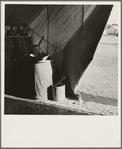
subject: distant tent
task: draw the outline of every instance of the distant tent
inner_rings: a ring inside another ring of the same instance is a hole
[[[49,54],[54,57],[53,63],[54,75],[54,82],[59,81],[64,75],[66,79],[66,86],[67,92],[75,96],[80,81],[83,73],[93,58],[95,51],[104,29],[112,8],[112,5],[6,5],[5,10],[5,22],[6,26],[12,25],[17,26],[21,24],[26,25],[33,30],[32,34],[33,40],[33,44],[35,45],[39,43],[41,37],[44,36],[44,40],[42,42],[40,46],[40,50]]]
[[[108,29],[107,30],[107,34],[109,35],[113,35],[118,36],[118,26],[117,25],[113,25]]]

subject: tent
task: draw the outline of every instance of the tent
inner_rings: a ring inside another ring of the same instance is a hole
[[[108,29],[107,30],[107,34],[109,35],[113,35],[118,36],[118,26],[114,25],[113,25]]]
[[[54,74],[54,83],[58,82],[64,75],[65,79],[67,94],[73,95],[73,98],[77,98],[77,92],[79,84],[82,79],[82,76],[85,70],[88,66],[91,61],[92,61],[95,51],[100,39],[111,11],[113,5],[14,5],[8,5],[8,3],[5,7],[5,22],[6,26],[12,25],[14,26],[23,25],[21,24],[27,25],[30,29],[33,40],[33,45],[37,45],[42,37],[45,36],[39,48],[41,52],[45,52],[54,58],[53,59],[52,63]]]

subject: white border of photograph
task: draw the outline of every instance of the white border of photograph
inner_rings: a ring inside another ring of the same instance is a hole
[[[56,115],[58,116],[44,115],[4,115],[4,46],[5,48],[4,41],[4,28],[5,20],[4,16],[5,12],[5,4],[49,4],[59,4],[57,5],[63,4],[70,5],[97,4],[107,5],[108,4],[119,4],[119,31],[121,34],[121,21],[120,17],[121,3],[117,1],[117,2],[110,1],[108,2],[104,1],[98,2],[94,1],[80,2],[74,1],[68,2],[60,1],[45,1],[41,2],[31,1],[5,1],[1,3],[1,69],[1,81],[2,85],[1,92],[2,97],[1,102],[1,116],[2,114],[1,123],[1,143],[2,147],[12,148],[13,147],[26,147],[30,148],[31,147],[35,148],[36,147],[69,147],[120,147],[121,143],[121,133],[120,129],[121,111],[121,99],[120,92],[121,94],[120,86],[121,70],[120,66],[121,58],[121,51],[120,53],[121,45],[121,36],[119,33],[119,37],[118,68],[118,116],[85,116],[79,115],[71,116],[62,116]]]

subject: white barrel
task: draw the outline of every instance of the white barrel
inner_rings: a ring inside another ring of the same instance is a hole
[[[49,86],[52,85],[52,72],[51,61],[49,60],[45,60],[47,61],[39,61],[36,63],[35,63],[34,67],[35,73],[34,71],[35,87],[35,94],[36,92],[35,98],[41,100],[46,100],[48,99],[48,95],[47,91]]]

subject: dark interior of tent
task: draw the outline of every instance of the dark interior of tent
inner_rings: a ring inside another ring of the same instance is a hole
[[[5,94],[10,95],[24,99],[32,100],[36,101],[45,101],[49,100],[57,102],[61,102],[67,98],[72,100],[79,100],[80,96],[78,92],[78,87],[82,79],[84,72],[87,68],[92,60],[98,44],[103,32],[112,9],[112,5],[44,5],[6,4],[5,7]],[[10,100],[6,100],[6,102],[10,102]]]

